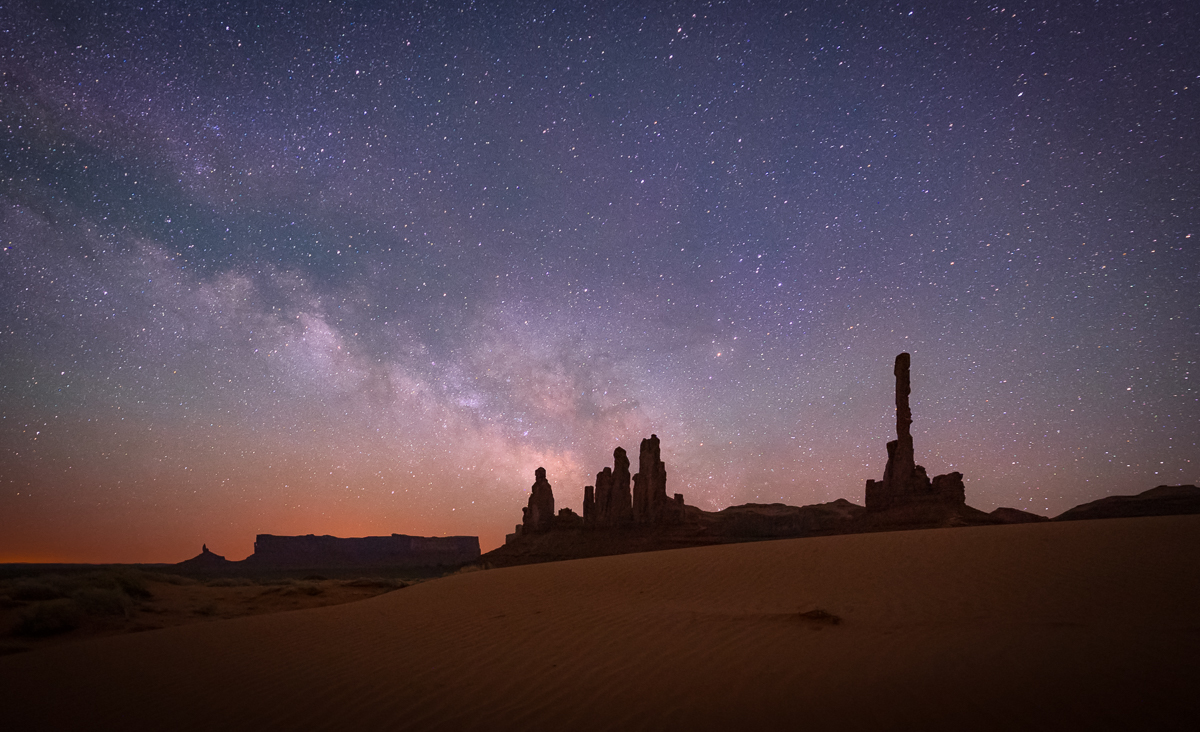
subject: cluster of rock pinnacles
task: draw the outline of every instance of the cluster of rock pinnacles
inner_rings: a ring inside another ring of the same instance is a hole
[[[641,441],[639,456],[639,472],[633,476],[631,489],[630,462],[624,449],[618,446],[613,453],[614,467],[606,467],[597,474],[595,486],[585,486],[584,492],[582,526],[586,528],[609,528],[633,525],[652,525],[675,524],[682,522],[684,514],[684,497],[680,493],[669,499],[666,492],[666,469],[661,457],[659,437],[653,435]],[[523,519],[509,539],[522,535],[549,531],[556,523],[553,492],[544,468],[539,467],[535,472],[535,479],[527,505],[523,510]],[[570,509],[562,509],[557,517],[559,524],[580,520]]]
[[[522,535],[546,532],[556,527],[612,528],[633,525],[665,525],[682,523],[684,519],[683,494],[675,494],[673,499],[667,498],[665,465],[660,458],[660,446],[657,434],[641,441],[638,473],[633,476],[631,493],[630,463],[625,450],[618,446],[613,453],[614,466],[597,473],[595,486],[585,486],[582,520],[567,507],[555,514],[553,493],[544,468],[537,468],[528,505],[523,510],[523,520],[508,537],[509,542]],[[910,353],[900,353],[894,364],[897,439],[887,443],[888,458],[882,481],[867,480],[865,494],[866,510],[871,513],[920,505],[965,506],[965,490],[961,473],[956,472],[929,478],[924,467],[915,463],[913,440],[910,430],[912,416],[909,404],[910,386]]]

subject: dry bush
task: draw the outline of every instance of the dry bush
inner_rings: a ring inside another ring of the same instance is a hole
[[[128,568],[114,568],[105,573],[128,597],[136,599],[148,599],[153,596],[147,585],[148,579],[145,572]]]
[[[115,616],[119,615],[128,618],[132,611],[132,600],[126,593],[116,588],[84,587],[74,592],[71,598],[86,615],[93,616]]]
[[[179,575],[154,572],[152,573],[145,573],[147,580],[152,582],[156,582],[178,586],[199,584],[198,580],[192,578]]]
[[[216,578],[204,583],[209,587],[237,587],[252,586],[256,584],[253,580],[246,578]]]
[[[73,630],[81,625],[87,616],[85,612],[74,599],[61,598],[34,603],[20,612],[13,633],[17,635],[40,637],[58,634]]]
[[[284,596],[304,595],[315,596],[323,594],[325,591],[323,587],[311,583],[299,582],[289,586],[285,587],[280,590],[280,594]]]
[[[355,578],[357,579],[346,580],[341,583],[343,587],[366,588],[374,588],[388,590],[402,589],[410,585],[409,583],[399,579],[375,578]]]
[[[78,585],[64,576],[53,574],[48,574],[38,577],[22,578],[15,581],[6,593],[11,599],[26,602],[46,601],[66,598]]]

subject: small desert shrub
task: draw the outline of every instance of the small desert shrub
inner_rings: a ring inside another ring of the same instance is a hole
[[[280,587],[293,586],[299,583],[298,580],[287,578],[280,579],[264,579],[259,583],[266,586]]]
[[[86,587],[78,590],[72,594],[72,599],[85,614],[92,616],[111,616],[120,615],[128,617],[132,609],[132,602],[129,596],[120,590],[114,588]]]
[[[205,584],[210,587],[238,587],[251,586],[257,583],[247,578],[214,578]]]
[[[67,632],[78,627],[85,620],[85,611],[72,599],[63,598],[34,603],[19,614],[18,621],[13,632],[18,635],[41,637]]]
[[[301,582],[281,589],[280,594],[285,596],[302,595],[316,596],[323,594],[325,589],[315,584]]]
[[[35,578],[24,578],[16,581],[6,594],[12,599],[19,601],[45,601],[66,598],[73,589],[72,584],[67,578],[57,575],[46,575]]]
[[[464,574],[480,571],[484,568],[478,565],[470,564],[462,567],[455,572],[455,574]]]
[[[148,599],[153,596],[147,585],[147,579],[145,573],[135,570],[123,568],[108,571],[112,580],[128,597],[136,599]]]
[[[198,584],[198,581],[192,578],[178,575],[163,573],[146,573],[146,576],[149,581],[173,585],[177,586]]]
[[[389,590],[400,589],[408,586],[407,582],[398,579],[376,578],[359,578],[343,581],[342,585],[346,587],[365,588],[375,588]]]
[[[197,615],[210,616],[215,615],[217,611],[217,607],[216,603],[211,601],[197,607],[194,611]]]

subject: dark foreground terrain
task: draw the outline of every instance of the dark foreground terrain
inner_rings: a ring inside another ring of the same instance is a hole
[[[400,589],[428,578],[412,572],[402,575],[384,569],[365,576],[331,572],[316,574],[274,572],[254,574],[243,570],[231,576],[203,572],[179,573],[174,565],[46,565],[14,564],[0,566],[0,655],[98,637],[153,630],[216,620],[343,604]]]

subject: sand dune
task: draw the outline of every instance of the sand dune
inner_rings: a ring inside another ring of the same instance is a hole
[[[0,706],[8,729],[424,729],[442,730],[995,729],[1181,729],[1195,717],[1194,688],[1200,677],[1200,515],[837,536],[698,548],[508,568],[458,575],[352,604],[161,630],[0,657]],[[815,609],[840,617],[836,625],[824,618]]]

